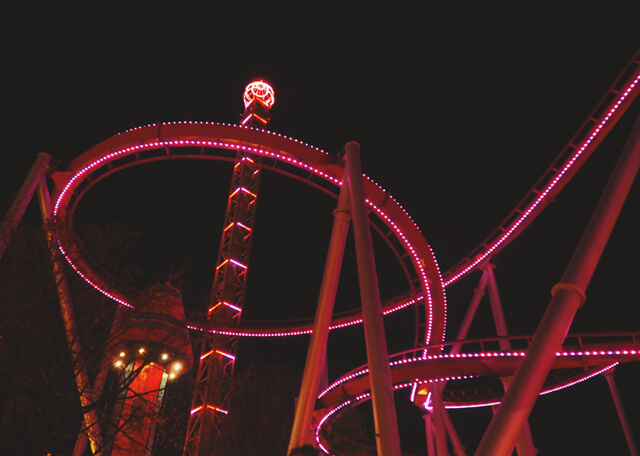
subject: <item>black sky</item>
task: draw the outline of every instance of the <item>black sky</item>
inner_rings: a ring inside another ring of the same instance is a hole
[[[635,2],[610,2],[592,10],[583,3],[557,4],[498,2],[329,2],[310,4],[304,2],[244,3],[222,6],[212,2],[157,3],[145,2],[71,6],[48,3],[3,6],[2,49],[3,163],[0,167],[0,196],[11,199],[39,151],[67,161],[106,138],[131,127],[158,121],[195,120],[236,123],[242,110],[241,96],[245,85],[257,77],[269,81],[277,92],[270,129],[334,153],[351,139],[361,143],[364,172],[392,193],[422,229],[444,271],[470,251],[503,220],[565,145],[640,45]],[[157,255],[160,246],[172,253],[144,259],[151,267],[168,268],[190,262],[194,288],[208,280],[207,251],[216,251],[222,221],[228,168],[176,166],[164,166],[118,176],[102,194],[95,195],[96,207],[86,207],[86,218],[100,221],[121,218],[140,230],[148,219],[159,231],[146,234],[145,246]],[[532,333],[548,302],[550,287],[557,283],[640,108],[637,101],[576,178],[526,233],[500,255],[496,271],[511,332]],[[246,311],[261,319],[266,313],[276,318],[311,317],[329,232],[333,202],[286,180],[265,174],[259,209],[269,221],[259,222],[252,264],[256,270],[248,299],[262,304]],[[636,185],[572,329],[579,331],[638,331],[636,283],[640,194]],[[541,454],[597,454],[592,438],[606,421],[612,447],[600,446],[610,454],[624,454],[624,443],[604,380],[597,378],[572,390],[545,397],[534,409],[533,434]],[[618,368],[620,387],[634,429],[640,429],[640,397],[635,389],[640,371],[637,365]],[[448,289],[450,338],[456,333],[476,277]],[[485,411],[455,416],[474,449],[479,428],[490,419]],[[407,435],[421,432],[420,421],[408,424],[403,436],[408,451],[423,452],[421,438]],[[383,297],[397,293],[394,270],[382,270]],[[338,307],[351,308],[358,292],[343,283]],[[335,362],[335,375],[357,366],[362,354]],[[307,349],[301,338],[283,356],[299,356]],[[357,330],[334,336],[336,346],[360,334]],[[475,336],[493,335],[480,323],[471,330]],[[391,341],[391,350],[406,348],[403,342]],[[263,356],[269,349],[248,345]],[[185,251],[194,257],[179,259]]]

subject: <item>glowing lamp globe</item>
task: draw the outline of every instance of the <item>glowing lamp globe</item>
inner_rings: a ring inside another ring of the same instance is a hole
[[[246,86],[243,98],[244,104],[246,109],[255,99],[257,99],[268,108],[272,107],[275,101],[274,89],[268,84],[263,81],[254,81]]]

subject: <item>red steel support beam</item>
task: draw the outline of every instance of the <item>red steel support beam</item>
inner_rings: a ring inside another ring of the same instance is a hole
[[[388,355],[377,275],[370,228],[366,208],[360,159],[360,147],[358,143],[350,142],[345,145],[347,181],[349,186],[358,272],[362,304],[365,341],[370,374],[371,392],[378,456],[400,456],[401,452]]]
[[[474,291],[474,295],[468,308],[463,321],[456,336],[456,340],[461,341],[466,339],[469,329],[477,311],[479,304],[485,293],[488,280],[488,272],[484,270],[477,287]],[[450,353],[454,355],[459,353],[462,347],[462,343],[452,346]]]
[[[497,334],[499,336],[508,336],[508,331],[502,303],[500,297],[494,272],[495,265],[489,264],[485,268],[485,272],[488,276],[488,290],[489,298]],[[511,345],[509,341],[501,339],[499,343],[501,351],[507,351],[511,350]]]
[[[51,202],[44,175],[40,175],[38,194],[47,240],[52,262],[54,279],[57,287],[59,302],[66,335],[73,363],[74,374],[82,406],[84,410],[84,418],[85,426],[82,432],[87,434],[93,455],[101,455],[103,445],[101,431],[96,409],[94,405],[95,399],[91,386],[86,362],[83,355],[83,349],[80,341],[78,327],[70,296],[68,284],[64,271],[64,264],[58,249],[56,236],[53,231]]]
[[[435,385],[431,389],[431,395],[433,407],[433,415],[439,415],[435,420],[430,416],[430,426],[440,425],[444,425],[454,447],[454,453],[459,456],[466,456],[466,450],[459,437],[448,413],[442,401],[442,393],[446,385],[446,381]],[[474,294],[457,335],[455,340],[464,340],[466,337],[471,324],[474,318],[480,302],[485,293],[489,279],[489,274],[485,268],[476,289],[474,290]],[[462,343],[451,346],[450,354],[454,355],[459,353],[462,347]],[[437,429],[435,436],[442,435]],[[434,453],[430,452],[428,454],[437,454],[434,449]],[[431,438],[428,433],[427,439]],[[433,439],[433,431],[431,437]]]
[[[345,178],[340,191],[337,208],[334,212],[334,220],[318,302],[314,324],[296,408],[289,446],[289,451],[306,444],[313,444],[314,440],[311,430],[313,413],[325,361],[328,336],[335,302],[351,215],[349,209],[349,194]]]
[[[485,268],[485,273],[489,276],[488,289],[489,297],[496,330],[498,336],[508,336],[508,330],[501,300],[494,271],[495,267],[493,264],[488,264]],[[517,456],[535,456],[536,452],[533,442],[529,424],[528,421],[524,424],[522,432],[516,443]],[[509,351],[512,349],[510,340],[501,338],[499,341],[501,351]],[[501,380],[505,391],[506,391],[512,378],[502,378]],[[499,407],[494,407],[495,411]]]
[[[10,242],[11,238],[29,203],[32,197],[34,192],[46,170],[51,158],[47,153],[39,153],[37,158],[24,181],[0,226],[0,258],[2,257]]]
[[[219,249],[208,312],[208,322],[239,320],[244,303],[245,290],[260,178],[260,157],[239,150],[236,157],[221,242]],[[206,335],[203,340],[201,354],[212,353],[212,356],[201,357],[196,376],[192,405],[192,412],[187,425],[187,431],[183,456],[207,456],[216,453],[214,435],[218,433],[220,414],[228,401],[228,387],[224,384],[232,378],[234,361],[215,355],[221,351],[231,353],[236,351],[236,338],[219,335]],[[263,128],[269,121],[268,113],[274,101],[273,89],[260,80],[246,86],[244,97],[245,112],[242,124],[250,127]]]
[[[433,405],[434,431],[435,436],[436,456],[450,456],[447,438],[445,419],[446,412],[440,393],[436,387],[432,392],[431,397]]]
[[[555,354],[562,344],[578,309],[585,301],[585,292],[612,231],[640,166],[640,119],[639,117],[609,180],[561,280],[552,290],[552,298],[523,361],[519,367],[497,413],[492,420],[477,449],[476,456],[505,456],[510,455],[520,434],[555,359]]]
[[[613,376],[614,370],[612,369],[607,371],[603,374],[609,386],[614,402],[629,449],[631,456],[640,456],[628,420],[626,416],[618,390]]]
[[[431,412],[427,411],[423,417],[425,421],[425,425],[427,444],[427,455],[432,456],[437,454],[435,444],[434,429],[433,416]]]

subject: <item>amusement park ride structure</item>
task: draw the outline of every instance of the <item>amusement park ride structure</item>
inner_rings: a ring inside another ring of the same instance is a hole
[[[207,316],[208,322],[214,324],[221,321],[238,323],[240,319],[244,300],[260,178],[260,168],[261,158],[238,149],[233,170],[227,208]],[[236,351],[235,336],[212,334],[204,338],[196,380],[192,408],[188,425],[184,452],[185,456],[210,454],[214,451],[217,432],[217,423],[221,415],[227,415],[227,384],[233,373]],[[275,100],[273,89],[261,80],[247,85],[243,98],[246,109],[241,124],[255,128],[265,127],[269,120],[269,111]]]
[[[448,455],[450,443],[457,455],[466,454],[446,409],[499,405],[476,454],[481,455],[508,455],[516,447],[520,455],[536,454],[526,421],[537,397],[604,373],[611,388],[631,454],[639,454],[621,405],[611,373],[618,363],[640,360],[640,334],[566,335],[574,315],[585,299],[585,290],[640,164],[640,127],[637,123],[618,165],[560,283],[554,287],[552,301],[534,337],[509,337],[491,262],[495,255],[513,241],[564,187],[618,121],[640,92],[640,57],[637,53],[571,141],[504,222],[475,251],[441,275],[435,257],[417,226],[391,195],[360,172],[359,145],[348,142],[342,156],[331,155],[298,141],[263,130],[275,95],[268,85],[260,81],[246,87],[244,120],[240,126],[197,122],[161,123],[135,128],[101,142],[60,169],[50,168],[48,155],[40,154],[1,227],[0,257],[33,193],[37,190],[52,252],[56,281],[72,357],[76,366],[84,366],[73,310],[64,278],[64,260],[90,285],[125,308],[136,308],[138,300],[129,290],[114,287],[77,245],[73,221],[79,201],[96,183],[121,170],[154,161],[179,159],[227,161],[234,164],[233,179],[207,316],[183,319],[183,328],[207,334],[199,355],[199,365],[185,446],[184,455],[216,454],[213,448],[217,423],[227,412],[224,391],[218,387],[232,372],[235,356],[234,337],[312,335],[291,435],[290,449],[310,443],[329,453],[322,431],[344,408],[372,399],[377,448],[380,455],[400,455],[400,444],[393,400],[393,389],[408,388],[414,403],[425,410],[428,455]],[[240,322],[260,170],[265,169],[288,176],[339,199],[314,325],[296,325],[275,329],[247,325]],[[368,364],[349,372],[319,392],[329,330],[359,324],[364,324]],[[363,311],[340,319],[331,316],[350,218],[353,222]],[[380,302],[370,230],[375,229],[396,256],[410,286],[406,294]],[[445,341],[446,313],[445,288],[476,270],[484,271],[455,340]],[[85,441],[90,443],[93,453],[104,452],[104,435],[93,405],[100,389],[86,387],[91,383],[86,369],[77,368],[75,381],[86,413],[75,454],[82,455]],[[388,356],[382,316],[411,306],[418,308],[415,349]],[[489,295],[498,338],[467,340],[468,331],[485,289]],[[457,379],[479,381],[479,387],[455,388]],[[145,455],[153,451],[153,441],[146,434]],[[53,182],[53,196],[49,196],[49,183]]]

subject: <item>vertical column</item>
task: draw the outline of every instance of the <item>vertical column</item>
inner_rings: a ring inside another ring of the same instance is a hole
[[[57,241],[53,228],[52,212],[49,194],[44,175],[41,175],[39,181],[38,194],[41,211],[53,268],[53,275],[57,288],[59,302],[67,339],[73,363],[74,375],[80,396],[81,403],[85,411],[84,418],[85,425],[83,431],[88,436],[92,452],[96,455],[102,454],[102,437],[96,409],[93,405],[95,399],[92,394],[87,366],[79,336],[79,332],[65,274],[63,261],[58,250]]]
[[[508,336],[508,331],[504,312],[499,293],[494,271],[495,267],[493,264],[488,264],[485,269],[485,273],[487,274],[489,279],[488,286],[489,297],[496,330],[498,336]],[[516,448],[518,456],[534,456],[537,452],[533,444],[529,423],[527,421],[524,425],[521,434],[516,443]],[[501,339],[499,343],[501,351],[507,351],[511,350],[511,345],[510,341]],[[512,377],[500,378],[506,392],[511,381]],[[493,408],[494,412],[500,407]]]
[[[526,421],[520,434],[516,442],[515,448],[518,456],[534,456],[537,454],[537,450],[534,445],[529,423]],[[502,384],[505,392],[507,391],[512,380],[512,376],[500,378]],[[492,406],[492,411],[495,416],[500,407],[500,404]]]
[[[555,359],[555,353],[561,346],[577,311],[584,303],[586,289],[590,281],[640,166],[640,119],[638,119],[623,152],[614,169],[599,201],[560,282],[553,288],[551,301],[524,359],[517,370],[500,408],[492,420],[476,452],[476,456],[501,456],[510,454],[535,402]]]
[[[488,273],[484,270],[477,287],[474,291],[474,295],[465,315],[464,319],[458,332],[455,340],[463,340],[465,339],[478,308],[481,300],[484,296],[488,280]],[[462,344],[457,344],[452,347],[450,354],[458,354],[462,348]]]
[[[244,303],[244,296],[260,176],[260,158],[239,150],[234,167],[221,242],[218,254],[207,317],[210,323],[239,321]],[[233,372],[236,342],[235,338],[218,335],[204,337],[201,350],[200,362],[197,373],[190,418],[188,423],[184,451],[185,456],[199,456],[215,454],[215,437],[219,432],[219,421],[227,412],[228,382]],[[274,102],[273,88],[261,81],[256,81],[246,87],[244,95],[245,112],[242,124],[251,127],[264,127],[269,121],[268,113]]]
[[[604,376],[609,386],[623,430],[631,456],[640,456],[630,427],[623,406],[613,375],[614,370],[612,369],[605,372]]]
[[[460,456],[465,455],[466,451],[455,429],[442,400],[442,393],[446,385],[446,381],[441,383],[435,384],[431,387],[431,395],[433,406],[431,414],[435,414],[439,413],[442,417],[437,422],[445,426],[448,434],[454,446],[454,453]],[[485,269],[474,292],[474,294],[457,335],[455,340],[464,340],[477,311],[481,300],[484,296],[489,278],[489,274]],[[450,354],[454,355],[459,353],[463,344],[457,344],[452,346]],[[434,420],[431,418],[431,425],[434,426]],[[436,454],[434,449],[429,454]],[[434,396],[439,395],[439,399]]]
[[[370,379],[377,449],[379,456],[400,456],[400,443],[395,408],[382,311],[369,222],[365,205],[363,180],[360,162],[359,144],[350,142],[345,145],[347,175],[350,194],[357,262],[363,312],[363,321]]]
[[[494,272],[495,265],[489,263],[485,268],[485,272],[489,278],[488,287],[489,297],[497,335],[501,337],[508,336],[508,331],[503,308],[500,297]],[[500,340],[499,343],[501,351],[507,351],[511,350],[511,345],[509,340]]]
[[[250,249],[260,175],[258,163],[250,156],[240,153],[234,168],[226,215],[208,311],[208,319],[211,323],[239,321],[244,303],[245,285],[249,262]],[[219,421],[227,412],[228,383],[232,375],[235,358],[236,338],[219,335],[204,336],[201,350],[200,363],[197,375],[185,447],[185,454],[193,455],[210,454],[213,450],[215,437],[218,433]]]
[[[436,456],[437,454],[436,452],[435,441],[433,425],[434,427],[432,412],[427,410],[423,416],[425,421],[425,425],[427,444],[427,456]]]
[[[444,383],[437,383],[432,386],[433,412],[435,414],[440,414],[441,418],[441,423],[444,427],[451,443],[453,446],[454,454],[458,456],[466,456],[466,450],[459,437],[451,419],[447,411],[442,398],[442,393],[444,389]]]
[[[289,451],[300,446],[313,443],[313,437],[311,431],[312,417],[326,356],[326,350],[329,331],[342,264],[344,252],[350,221],[348,184],[344,178],[339,196],[337,208],[334,212],[334,221],[318,302],[313,328],[297,403],[289,446]]]
[[[447,415],[446,410],[442,401],[441,392],[436,384],[432,389],[431,397],[433,404],[433,410],[435,434],[435,438],[437,453],[438,456],[450,456],[446,431],[445,415]]]

